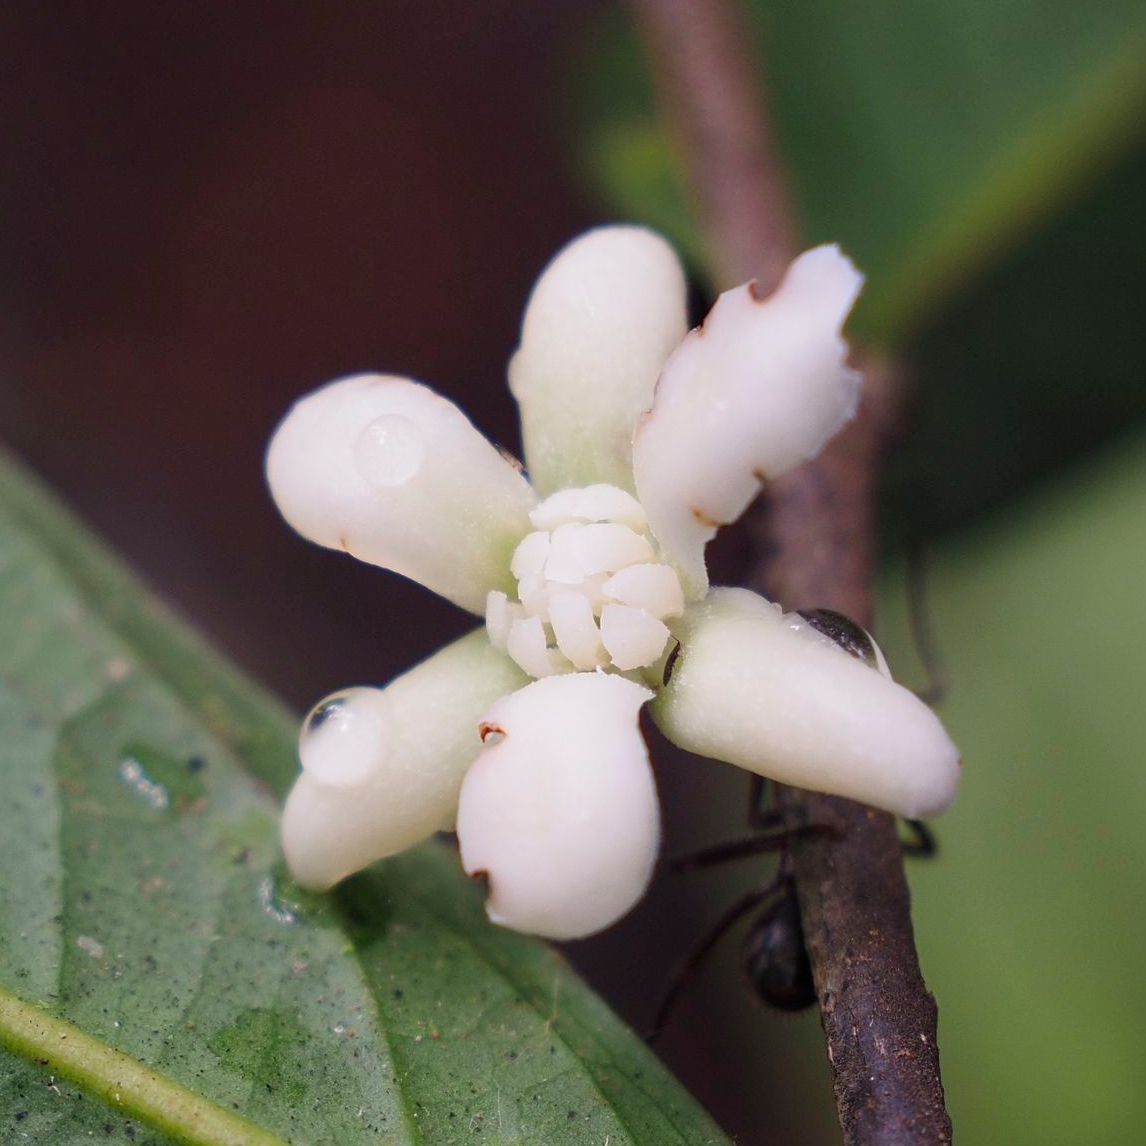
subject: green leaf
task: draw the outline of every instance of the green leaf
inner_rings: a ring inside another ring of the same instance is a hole
[[[1082,6],[1063,0],[967,0],[957,5],[931,0],[910,4],[849,4],[834,0],[759,0],[749,6],[785,156],[789,160],[809,242],[839,239],[870,276],[856,319],[856,330],[875,342],[898,342],[961,283],[1040,224],[1101,172],[1141,133],[1146,117],[1146,8],[1136,0]],[[640,51],[631,32],[614,26],[603,31],[582,63],[585,122],[580,135],[585,166],[619,211],[662,227],[695,258],[702,254],[668,138],[656,118]]]
[[[483,1142],[654,1144],[725,1142],[717,1129],[643,1045],[546,946],[491,927],[450,850],[434,844],[378,866],[329,896],[309,896],[289,883],[277,858],[277,800],[294,775],[295,722],[164,610],[13,463],[0,456],[0,1002],[0,1139],[64,1144],[126,1134],[138,1143],[365,1144]]]
[[[1095,190],[987,276],[972,295],[961,299],[909,349],[918,395],[910,433],[891,459],[881,516],[884,532],[894,541],[932,536],[966,524],[1146,419],[1146,388],[1142,384],[1142,362],[1146,355],[1146,331],[1141,320],[1140,266],[1146,265],[1146,229],[1141,226],[1141,204],[1146,198],[1146,146],[1139,146]]]
[[[1142,952],[1146,945],[1146,836],[1141,829],[1146,801],[1146,706],[1141,703],[1146,616],[1141,601],[1146,554],[1146,437],[1139,433],[1084,468],[1078,468],[990,525],[950,540],[933,558],[928,590],[938,641],[950,668],[952,691],[940,710],[965,759],[961,793],[952,811],[936,824],[942,850],[933,863],[911,865],[916,933],[928,982],[939,1003],[944,1079],[954,1124],[967,1142],[1026,1142],[1057,1146],[1087,1142],[1131,1146],[1141,1142],[1146,1093],[1141,1084]],[[893,591],[885,599],[879,634],[893,666],[912,663],[901,595]]]

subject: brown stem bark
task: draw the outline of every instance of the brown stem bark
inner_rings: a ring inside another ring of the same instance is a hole
[[[777,800],[798,810],[801,821],[838,824],[840,834],[804,834],[791,843],[796,885],[821,1011],[845,1146],[917,1146],[951,1141],[951,1124],[945,1108],[937,1048],[937,1010],[922,978],[914,943],[901,849],[893,817],[841,798],[780,787]],[[767,117],[761,75],[735,0],[631,0],[652,59],[662,108],[684,163],[718,283],[724,287],[754,276],[765,291],[774,287],[799,247],[798,229]],[[813,461],[773,483],[748,521],[758,560],[749,582],[788,608],[831,607],[870,624],[877,474],[895,423],[901,389],[899,375],[887,361],[865,361],[865,392],[858,417]]]
[[[771,293],[799,248],[799,227],[763,96],[762,74],[750,48],[750,37],[734,4],[723,0],[632,0],[652,64],[658,100],[684,166],[688,187],[710,256],[710,265],[730,286],[755,278],[762,294]]]

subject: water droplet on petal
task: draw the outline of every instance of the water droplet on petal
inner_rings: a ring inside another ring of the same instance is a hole
[[[332,694],[314,707],[304,722],[299,741],[299,755],[304,770],[320,783],[334,787],[352,786],[363,781],[385,758],[391,735],[389,701],[381,688],[357,687]]]
[[[403,485],[417,473],[421,466],[425,452],[425,444],[422,432],[412,421],[402,416],[390,414],[375,418],[359,435],[354,451],[354,464],[359,473],[367,482],[376,487],[391,488]]]

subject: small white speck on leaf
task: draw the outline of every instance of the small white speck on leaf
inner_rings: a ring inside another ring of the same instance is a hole
[[[104,948],[98,941],[89,936],[82,935],[77,938],[76,942],[77,946],[92,958],[98,960],[102,960],[104,955]]]

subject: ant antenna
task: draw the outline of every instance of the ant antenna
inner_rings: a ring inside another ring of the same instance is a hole
[[[924,541],[916,539],[909,543],[906,556],[905,582],[909,630],[918,658],[927,678],[927,684],[924,688],[915,690],[920,699],[930,705],[939,704],[950,690],[950,670],[940,650],[933,623],[927,590],[927,569]]]

